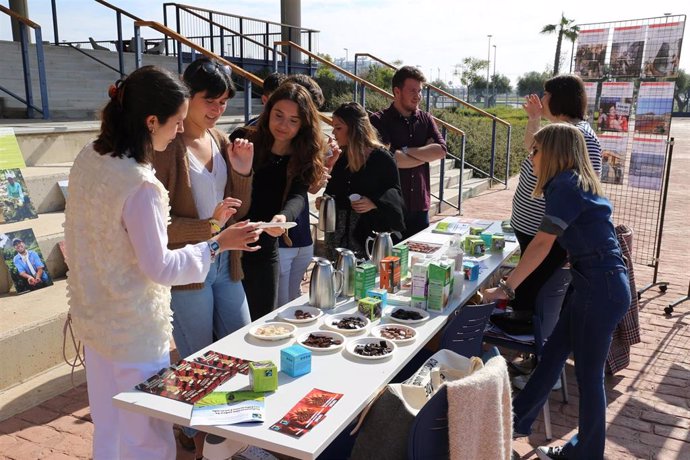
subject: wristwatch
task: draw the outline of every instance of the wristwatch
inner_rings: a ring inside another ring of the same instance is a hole
[[[219,253],[220,249],[219,243],[215,240],[211,239],[213,240],[208,240],[207,242],[210,252],[211,263],[214,263],[216,259],[217,254]]]
[[[509,286],[508,285],[504,279],[501,279],[498,284],[498,287],[504,292],[508,299],[509,300],[514,300],[515,298],[515,293],[514,289]]]
[[[401,149],[401,152],[405,155],[409,154],[408,153],[408,148],[407,146],[403,146]]]

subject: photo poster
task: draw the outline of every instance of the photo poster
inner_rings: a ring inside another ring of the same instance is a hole
[[[609,28],[585,30],[580,31],[578,38],[578,42],[575,57],[575,73],[579,75],[584,79],[600,79],[603,75],[609,32]]]
[[[598,88],[598,82],[583,82],[586,94],[587,101],[587,105],[586,120],[593,129],[594,127],[594,112],[596,105],[596,100]]]
[[[666,141],[665,137],[650,138],[644,137],[634,137],[633,140],[630,164],[628,175],[628,182],[631,187],[661,191],[663,178],[665,159]]]
[[[627,151],[628,138],[626,135],[611,133],[598,135],[602,151],[602,163],[601,182],[618,185],[623,183],[624,170]]]
[[[26,165],[15,135],[13,128],[0,127],[0,169],[26,168]]]
[[[684,22],[669,23],[649,25],[644,56],[643,76],[648,78],[663,77],[674,77],[677,75],[684,29]]]
[[[33,231],[29,228],[12,232],[0,233],[0,247],[2,251],[4,260],[8,268],[17,293],[32,291],[53,285],[53,283]]]
[[[597,125],[597,130],[601,132],[628,132],[629,119],[633,100],[634,82],[604,82],[602,85],[601,95],[599,101]]]
[[[638,93],[635,124],[635,134],[669,135],[670,130],[671,119],[673,107],[673,99],[675,87],[675,82],[641,82]]]
[[[618,27],[614,28],[610,60],[611,77],[629,77],[638,78],[641,74],[643,55],[645,40],[646,26],[630,26],[626,27]]]
[[[30,199],[28,192],[21,170],[17,168],[0,170],[0,224],[7,223],[17,222],[29,219],[36,219],[38,216]]]

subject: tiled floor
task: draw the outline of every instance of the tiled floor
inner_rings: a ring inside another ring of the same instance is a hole
[[[664,315],[663,308],[678,297],[686,295],[690,278],[690,243],[683,223],[690,213],[690,194],[687,190],[687,179],[690,175],[690,119],[674,119],[672,133],[676,141],[661,252],[658,278],[671,283],[666,294],[653,289],[642,296],[640,316],[643,342],[633,347],[630,367],[605,381],[609,401],[606,455],[608,459],[690,459],[690,302],[678,306],[671,318]],[[90,458],[92,429],[85,386],[80,386],[27,411],[0,423],[0,458],[23,460]],[[576,431],[578,393],[572,366],[567,366],[570,404],[561,404],[559,392],[554,392],[551,399],[551,416],[556,444],[562,443]],[[497,188],[464,203],[464,216],[502,219],[509,216],[513,191],[516,183],[513,179],[508,190]],[[533,448],[545,443],[541,419],[534,425],[534,435],[515,442],[515,448],[524,459],[535,458]],[[645,266],[635,266],[638,289],[652,280],[652,269]],[[180,449],[178,459],[192,459],[193,455]]]

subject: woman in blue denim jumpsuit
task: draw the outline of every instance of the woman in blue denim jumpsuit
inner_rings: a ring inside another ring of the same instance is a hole
[[[544,347],[542,358],[526,386],[513,401],[515,434],[529,435],[533,423],[558,378],[568,356],[573,353],[579,393],[579,432],[563,447],[538,447],[537,453],[541,459],[603,459],[606,429],[605,421],[606,403],[604,384],[604,366],[614,329],[627,310],[631,300],[626,268],[611,219],[612,207],[604,196],[600,183],[588,159],[584,136],[576,127],[565,123],[556,123],[545,127],[536,133],[530,156],[538,179],[533,195],[545,195],[546,211],[539,231],[524,253],[521,261],[505,282],[485,292],[487,301],[512,296],[514,290],[541,261],[556,239],[566,249],[571,266],[572,278],[570,291],[556,326]]]

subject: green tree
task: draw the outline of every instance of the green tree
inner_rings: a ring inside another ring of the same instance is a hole
[[[574,42],[579,34],[579,26],[574,25],[574,20],[567,19],[562,12],[561,21],[557,24],[550,24],[543,27],[540,33],[545,34],[557,33],[557,46],[554,60],[553,75],[558,75],[559,71],[561,56],[561,50],[563,38],[564,36],[571,41]]]
[[[491,87],[493,91],[498,94],[501,93],[508,93],[512,91],[512,87],[510,84],[510,80],[507,76],[499,74],[494,74],[491,78]]]
[[[315,78],[319,79],[334,80],[335,78],[335,73],[331,68],[326,65],[320,63],[315,73]],[[318,56],[332,63],[333,61],[332,57],[328,54],[324,53],[318,53]]]
[[[688,104],[690,100],[690,77],[683,69],[679,69],[676,81],[675,91],[674,94],[674,98],[677,104],[679,112],[688,112]]]
[[[534,93],[538,94],[543,92],[544,83],[550,78],[549,72],[539,72],[533,71],[525,74],[521,77],[518,78],[517,87],[518,94],[522,96]]]
[[[392,87],[392,78],[395,72],[395,70],[385,66],[375,64],[371,64],[360,77],[380,88],[381,88],[390,92]]]
[[[461,65],[463,70],[460,82],[468,87],[468,98],[469,100],[470,89],[481,90],[486,88],[486,79],[481,76],[480,72],[487,68],[489,64],[489,60],[484,60],[472,57],[467,57],[462,60]]]

